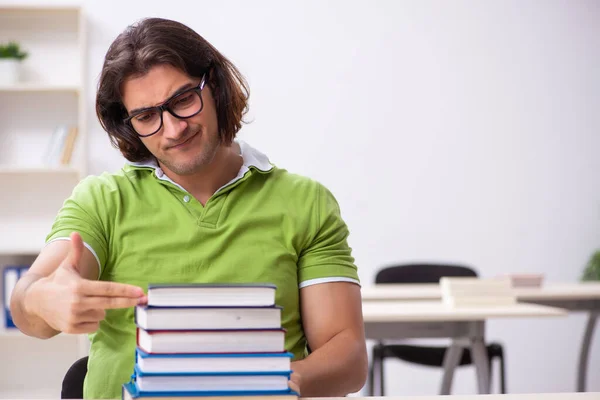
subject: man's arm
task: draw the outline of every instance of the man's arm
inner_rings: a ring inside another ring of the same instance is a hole
[[[42,251],[23,278],[19,280],[12,294],[10,308],[15,325],[25,334],[40,338],[50,338],[61,332],[74,333],[85,333],[95,331],[100,320],[104,318],[105,309],[131,307],[146,300],[142,289],[130,285],[97,281],[99,266],[93,254],[84,246],[80,234],[72,233],[69,241],[61,240],[50,243]]]
[[[40,338],[49,338],[54,336],[60,332],[51,327],[41,318],[33,313],[33,303],[39,302],[39,299],[32,297],[31,287],[42,278],[47,277],[52,274],[67,257],[71,248],[71,244],[69,240],[57,240],[47,245],[40,253],[25,275],[18,281],[13,291],[10,305],[12,318],[19,329],[24,333],[28,335]],[[98,265],[92,253],[85,247],[81,256],[80,265],[80,272],[82,277],[88,279],[96,279],[98,275]]]
[[[302,324],[312,353],[306,358],[292,363],[292,386],[296,384],[302,397],[315,397],[342,396],[359,391],[366,382],[368,366],[362,311],[361,295],[359,285],[347,282],[331,282],[308,286],[300,290]]]

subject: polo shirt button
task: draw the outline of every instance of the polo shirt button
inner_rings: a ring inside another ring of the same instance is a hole
[[[156,173],[157,177],[161,178],[164,174],[162,170],[163,169],[158,168],[157,170],[156,168]]]
[[[187,203],[190,201],[190,197],[187,195],[186,194],[183,198],[183,201]]]

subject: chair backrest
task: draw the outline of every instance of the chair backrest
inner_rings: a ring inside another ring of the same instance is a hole
[[[421,283],[438,283],[441,277],[477,277],[478,275],[474,269],[464,265],[433,263],[419,263],[415,264],[403,264],[394,266],[390,266],[382,269],[376,274],[375,282],[376,284]]]
[[[61,394],[61,399],[83,399],[83,390],[85,377],[87,373],[87,369],[88,357],[86,356],[79,359],[73,363],[63,378]]]

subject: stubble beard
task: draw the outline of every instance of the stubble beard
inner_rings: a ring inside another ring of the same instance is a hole
[[[179,162],[175,159],[167,160],[159,160],[161,163],[174,173],[178,175],[190,175],[199,172],[213,161],[219,148],[220,142],[218,135],[211,135],[211,137],[205,142],[200,145],[196,155],[191,160],[183,162]]]

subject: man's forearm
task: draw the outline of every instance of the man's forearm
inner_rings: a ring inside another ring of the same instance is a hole
[[[312,353],[306,358],[292,363],[292,370],[301,376],[301,397],[328,397],[332,396],[341,397],[359,391],[363,386],[367,377],[368,363],[364,340],[358,337],[350,330],[346,330],[339,333],[321,347]]]
[[[59,333],[51,327],[41,318],[26,310],[25,303],[29,290],[33,284],[43,277],[42,276],[33,274],[27,274],[20,279],[14,289],[10,304],[11,316],[16,326],[24,333],[28,335],[44,339],[50,338]]]

